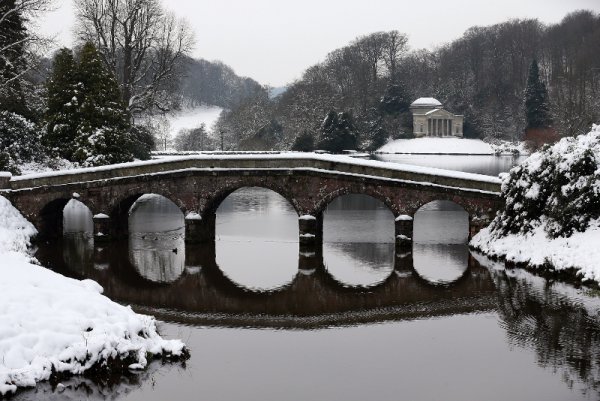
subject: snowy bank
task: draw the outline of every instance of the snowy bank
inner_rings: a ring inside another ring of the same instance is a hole
[[[446,154],[479,155],[491,155],[495,154],[494,149],[488,144],[480,140],[473,139],[451,138],[440,138],[426,137],[428,138],[405,139],[401,139],[390,142],[376,151],[376,153],[391,153],[414,154]]]
[[[522,164],[514,168],[503,178],[502,195],[507,205],[496,217],[492,223],[473,238],[470,245],[490,257],[541,269],[547,272],[569,274],[583,281],[590,280],[600,283],[600,197],[600,126],[595,126],[590,133],[576,138],[565,138],[548,149],[535,153]]]
[[[170,135],[174,137],[183,129],[191,129],[199,127],[203,123],[210,132],[214,124],[218,119],[223,109],[223,108],[216,106],[200,106],[200,107],[185,109],[169,115],[167,117],[169,124],[169,129]]]
[[[67,376],[96,372],[143,369],[147,366],[149,357],[155,356],[174,357],[183,357],[187,352],[183,343],[178,340],[165,340],[158,335],[154,318],[134,313],[131,308],[120,305],[102,295],[102,287],[94,281],[88,280],[81,281],[67,278],[35,264],[27,254],[30,239],[35,233],[35,229],[5,198],[0,196],[0,333],[0,396],[15,392],[18,388],[35,386],[37,382]]]

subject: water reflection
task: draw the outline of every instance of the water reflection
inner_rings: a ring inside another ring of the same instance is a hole
[[[283,197],[271,190],[260,188],[244,188],[234,192],[225,199],[217,210],[216,231],[216,257],[218,266],[229,279],[240,286],[253,291],[273,291],[289,285],[293,280],[298,270],[298,216],[294,209]]]
[[[182,274],[185,268],[185,241],[182,233],[147,233],[131,232],[129,238],[129,259],[137,272],[146,279],[154,282],[163,283],[169,283],[178,279]]]
[[[433,284],[440,285],[447,285],[456,281],[463,277],[468,268],[469,251],[467,243],[468,239],[468,213],[455,203],[447,201],[436,201],[425,205],[415,214],[413,238],[414,238],[413,251],[414,269],[422,278]]]
[[[510,344],[521,349],[530,349],[535,351],[537,362],[542,367],[558,372],[568,387],[576,390],[592,399],[598,399],[600,386],[600,299],[596,291],[587,290],[558,282],[550,282],[520,269],[505,270],[503,265],[492,261],[480,255],[474,255],[479,262],[490,269],[497,289],[499,318]]]
[[[323,253],[325,260],[325,265],[328,272],[338,281],[344,285],[351,287],[356,286],[368,287],[378,285],[387,279],[393,271],[395,245],[392,243],[325,243],[323,246]]]
[[[160,283],[169,283],[178,279],[184,271],[185,265],[185,247],[184,236],[185,232],[183,215],[178,207],[168,199],[159,195],[149,194],[140,197],[132,206],[129,212],[129,260],[137,272],[147,280]]]
[[[381,202],[369,196],[353,194],[338,197],[329,204],[323,216],[323,252],[324,264],[328,272],[340,283],[349,287],[369,287],[378,285],[387,279],[393,271],[394,265],[394,217],[391,211]]]
[[[92,213],[86,205],[75,199],[71,199],[65,206],[63,210],[63,234],[81,233],[92,234],[93,232],[93,224]]]
[[[414,268],[418,275],[427,281],[433,284],[447,285],[456,281],[463,277],[468,268],[469,250],[467,245],[441,244],[415,243],[413,246],[413,258]]]

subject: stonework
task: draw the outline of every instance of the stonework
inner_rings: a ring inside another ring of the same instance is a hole
[[[142,194],[157,194],[166,197],[181,209],[183,216],[198,216],[193,219],[186,219],[186,240],[193,242],[206,242],[214,239],[216,210],[224,199],[235,190],[245,187],[260,187],[273,190],[289,201],[299,216],[301,245],[317,246],[321,243],[323,212],[329,203],[337,197],[346,194],[365,194],[381,201],[392,211],[396,219],[396,235],[402,249],[412,242],[412,216],[424,205],[435,200],[448,200],[460,205],[469,214],[473,233],[492,218],[503,202],[499,195],[499,184],[468,179],[426,175],[422,173],[404,172],[339,163],[319,164],[310,159],[297,161],[298,167],[286,169],[282,167],[287,160],[265,162],[263,168],[239,168],[248,161],[221,159],[219,163],[228,169],[203,168],[202,161],[190,161],[197,164],[197,168],[179,169],[179,162],[157,164],[162,173],[151,173],[149,166],[140,167],[140,175],[131,174],[136,170],[128,167],[126,176],[113,169],[114,178],[108,178],[106,173],[84,173],[70,177],[62,175],[52,178],[46,177],[42,186],[38,180],[11,182],[16,187],[3,193],[39,230],[41,238],[57,238],[62,236],[62,210],[76,192],[78,200],[87,205],[94,216],[96,236],[121,237],[128,234],[128,210]],[[94,174],[102,174],[100,180]],[[218,162],[210,160],[212,166]]]
[[[464,117],[461,115],[455,115],[444,109],[443,105],[437,100],[433,98],[419,98],[411,104],[410,109],[413,115],[413,133],[415,137],[463,137],[463,129]]]

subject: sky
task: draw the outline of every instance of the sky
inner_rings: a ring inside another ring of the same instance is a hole
[[[536,18],[545,23],[557,23],[570,12],[580,9],[587,9],[600,13],[600,0],[430,0],[426,2],[398,0],[163,0],[164,6],[186,20],[195,32],[196,43],[193,56],[210,60],[220,60],[232,67],[238,75],[247,76],[276,88],[299,78],[305,69],[323,60],[328,53],[347,44],[359,36],[378,31],[397,30],[408,35],[410,48],[432,48],[458,38],[471,26],[484,26],[512,19]],[[55,10],[38,20],[39,28],[47,35],[54,37],[59,46],[70,46],[73,42],[73,29],[74,19],[73,0],[55,0]]]

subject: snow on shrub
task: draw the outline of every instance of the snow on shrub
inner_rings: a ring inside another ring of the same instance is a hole
[[[15,174],[19,173],[19,165],[26,162],[30,162],[43,153],[41,150],[39,131],[33,122],[18,114],[6,111],[0,111],[0,171],[10,171]]]
[[[504,178],[502,186],[502,195],[506,202],[505,207],[490,225],[490,233],[496,237],[503,237],[512,234],[529,234],[541,224],[549,238],[570,237],[576,232],[583,232],[588,228],[590,221],[600,218],[600,126],[594,126],[590,133],[573,138],[565,138],[554,145],[533,154],[521,165],[512,169]]]

